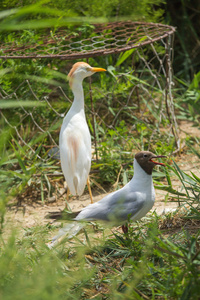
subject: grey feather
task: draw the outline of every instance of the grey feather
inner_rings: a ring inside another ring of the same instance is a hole
[[[138,192],[133,192],[126,194],[127,193],[122,194],[121,192],[115,192],[103,198],[103,199],[98,202],[90,205],[83,209],[74,220],[95,220],[110,221],[117,222],[118,224],[128,219],[128,217],[132,218],[135,215],[140,211],[144,204],[143,199],[138,200],[137,196]]]

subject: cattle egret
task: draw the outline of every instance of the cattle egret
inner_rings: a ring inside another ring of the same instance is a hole
[[[86,120],[84,108],[84,94],[82,84],[83,79],[94,74],[96,72],[106,71],[105,69],[101,68],[92,67],[88,64],[84,62],[76,62],[73,66],[68,75],[69,83],[74,96],[74,100],[72,105],[66,116],[64,117],[60,132],[59,141],[61,167],[68,187],[67,192],[67,201],[69,196],[69,193],[80,196],[84,191],[85,185],[87,184],[92,204],[93,200],[89,182],[89,175],[91,164],[91,137]]]
[[[99,220],[109,222],[115,225],[122,225],[123,232],[127,232],[126,222],[129,218],[134,221],[139,220],[145,216],[154,205],[155,197],[155,192],[153,184],[152,173],[154,166],[159,165],[165,166],[164,164],[153,160],[164,156],[158,156],[148,151],[141,151],[135,155],[134,162],[134,177],[122,188],[106,196],[98,202],[89,205],[77,213],[72,213],[73,219],[75,222],[70,223],[59,231],[58,235],[53,238],[52,245],[62,236],[66,235],[70,238],[77,234],[83,226],[83,222],[76,222],[79,221],[90,221]]]

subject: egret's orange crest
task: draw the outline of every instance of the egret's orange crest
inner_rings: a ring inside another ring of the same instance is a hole
[[[71,69],[68,75],[68,78],[70,87],[72,87],[72,85],[73,77],[74,73],[79,66],[84,65],[88,67],[90,67],[90,65],[84,62],[78,62],[74,64]]]
[[[74,64],[70,71],[68,75],[69,78],[72,78],[74,73],[79,66],[84,65],[90,68],[90,65],[84,62],[78,62]]]

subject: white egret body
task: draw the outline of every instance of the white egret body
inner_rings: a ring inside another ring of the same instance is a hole
[[[88,64],[84,62],[79,62],[74,64],[68,76],[70,86],[74,95],[74,100],[72,105],[66,116],[64,118],[59,137],[59,142],[61,165],[64,176],[68,186],[68,195],[69,191],[74,195],[81,195],[83,194],[86,183],[88,184],[88,188],[90,193],[91,201],[92,203],[92,197],[88,178],[90,170],[91,164],[91,138],[88,126],[86,120],[84,108],[84,94],[82,84],[83,78],[90,76],[96,72],[106,71],[105,69],[99,68],[93,68]]]

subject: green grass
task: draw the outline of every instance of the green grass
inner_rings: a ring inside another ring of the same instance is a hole
[[[1,236],[0,271],[0,294],[2,299],[49,299],[198,299],[200,278],[199,269],[200,254],[198,244],[200,230],[192,233],[189,226],[184,228],[184,222],[178,229],[173,227],[165,233],[165,219],[176,219],[176,214],[169,216],[165,216],[163,221],[160,217],[153,216],[145,221],[130,225],[127,236],[114,229],[112,233],[107,229],[97,227],[94,233],[89,226],[81,236],[58,246],[50,251],[45,244],[54,228],[50,225],[35,227],[24,231],[24,235],[20,239],[15,232],[4,241]]]
[[[13,228],[13,223],[5,221],[8,207],[27,198],[33,203],[40,198],[43,203],[56,192],[57,184],[63,185],[59,162],[48,159],[48,149],[43,145],[52,145],[53,138],[57,141],[61,118],[54,114],[54,110],[59,114],[68,109],[70,105],[58,90],[59,85],[68,96],[70,93],[65,81],[67,62],[54,62],[34,60],[20,61],[9,60],[1,64],[0,79],[3,97],[12,94],[10,100],[1,100],[0,108],[9,122],[9,126],[5,119],[1,118],[0,148],[0,298],[5,300],[46,299],[167,299],[194,300],[199,299],[200,271],[200,252],[199,248],[200,220],[199,206],[200,190],[200,178],[193,173],[183,172],[176,160],[165,168],[154,173],[155,185],[168,194],[162,197],[184,204],[185,209],[159,217],[155,214],[144,218],[141,222],[129,224],[129,234],[123,235],[119,228],[110,229],[101,224],[88,225],[81,234],[69,241],[65,241],[51,250],[46,245],[61,227],[51,224],[35,226],[30,228]],[[97,60],[92,59],[91,63],[108,67],[108,74],[93,78],[93,99],[99,114],[95,121],[99,160],[92,163],[92,176],[94,189],[96,181],[98,186],[109,187],[115,183],[116,187],[126,184],[133,174],[132,166],[133,154],[139,149],[149,149],[159,154],[169,154],[175,149],[174,137],[162,130],[170,124],[165,118],[160,123],[159,116],[161,91],[153,86],[149,74],[145,68],[145,80],[140,80],[130,68],[131,62],[130,52],[118,57],[104,57]],[[63,14],[62,3],[58,1],[58,11],[51,6],[46,12],[46,19],[41,19],[41,5],[45,5],[46,0],[26,8],[3,11],[0,14],[2,28],[1,36],[7,43],[17,39],[17,34],[11,30],[23,29],[23,40],[31,38],[37,42],[40,37],[40,31],[36,32],[36,28],[45,28],[51,26],[71,25],[73,20],[67,17],[73,13]],[[181,120],[189,120],[199,127],[199,87],[200,77],[198,72],[191,83],[176,80],[184,87],[184,91],[174,91],[177,118]],[[143,84],[144,89],[139,90],[141,109],[149,107],[141,121],[137,108],[137,95],[133,93],[132,102],[127,104],[127,96],[135,84]],[[148,21],[153,11],[152,21],[159,20],[162,11],[156,11],[145,1],[145,6],[141,6],[141,0],[134,14],[134,18],[146,8],[145,16]],[[187,137],[185,152],[200,158],[199,137]],[[30,114],[24,119],[24,109],[32,114],[37,122],[50,130],[38,134],[38,127],[33,125]],[[87,96],[87,115],[91,132],[93,136],[90,100]],[[97,17],[107,13],[103,8],[102,3],[98,3],[98,11],[92,7]],[[86,18],[76,19],[84,35],[88,29],[88,25],[80,25]],[[112,1],[109,5],[104,2],[113,18],[113,8],[118,1]],[[178,180],[182,189],[178,193],[173,184],[172,177]],[[150,96],[157,99],[156,106],[148,104],[149,90]],[[48,101],[54,108],[49,109],[46,101],[38,101],[44,96],[49,96]],[[89,16],[88,1],[83,3],[84,13]],[[121,6],[121,15],[125,15],[127,11],[126,3]],[[119,105],[126,107],[118,118]],[[147,47],[145,54],[147,61],[151,53]],[[76,1],[76,16],[79,12],[79,1]],[[89,91],[88,81],[84,86],[87,95]],[[29,20],[29,12],[33,12],[32,21]],[[136,58],[136,63],[142,68],[140,60]],[[35,100],[42,105],[35,107]],[[9,7],[16,4],[13,0]],[[8,3],[4,0],[3,7]],[[99,117],[105,115],[105,120]]]
[[[2,299],[89,299],[195,299],[199,299],[200,274],[199,270],[200,258],[199,243],[200,235],[200,217],[198,208],[200,185],[200,179],[194,173],[190,176],[181,170],[175,162],[165,169],[168,182],[168,186],[160,187],[169,192],[170,197],[174,191],[170,178],[173,173],[179,181],[183,188],[181,195],[174,194],[174,197],[182,197],[188,208],[186,210],[174,212],[161,217],[154,214],[145,218],[140,222],[129,224],[129,231],[127,235],[122,234],[120,228],[106,228],[103,224],[88,225],[81,234],[68,241],[64,241],[51,250],[46,246],[50,239],[58,230],[59,226],[50,224],[17,230],[13,230],[12,223],[5,223],[4,218],[6,214],[6,205],[10,198],[9,193],[3,192],[1,206],[0,259],[0,295]]]

